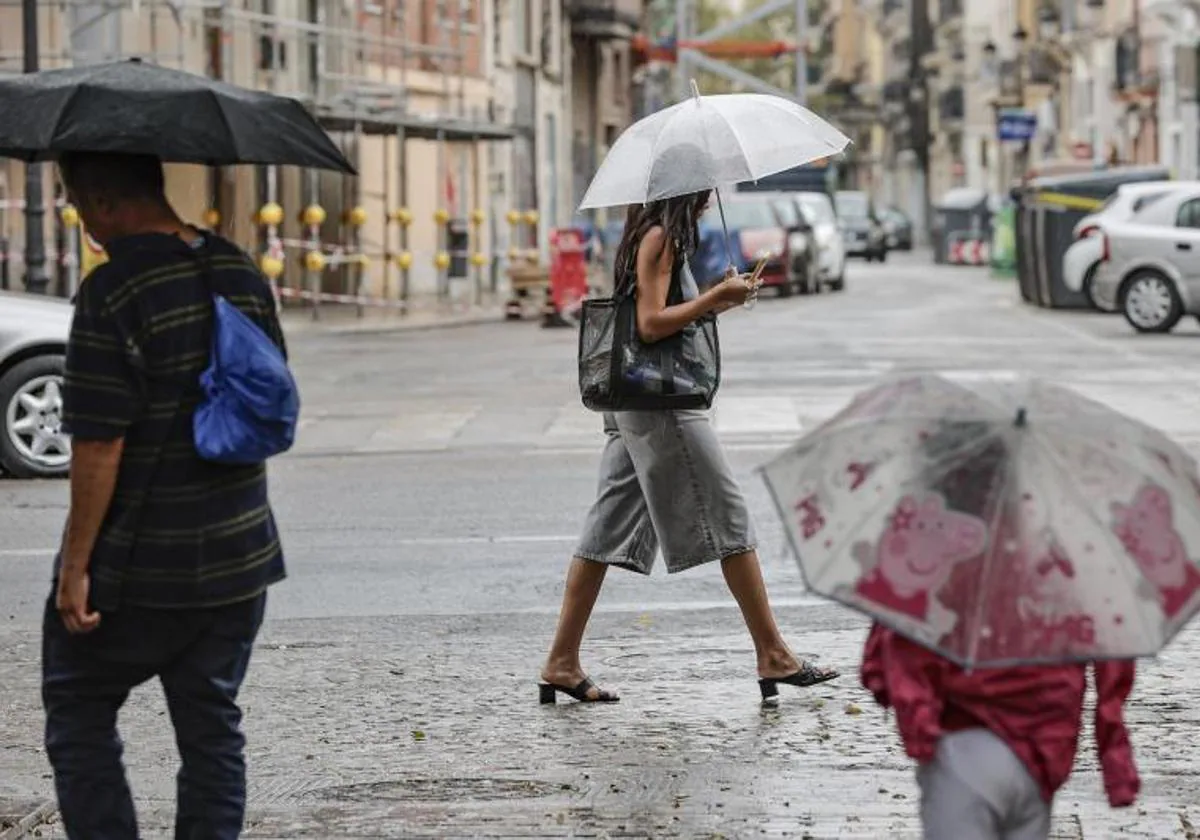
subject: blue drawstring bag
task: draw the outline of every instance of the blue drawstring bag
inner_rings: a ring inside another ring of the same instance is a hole
[[[214,305],[214,313],[211,360],[199,379],[205,396],[194,414],[193,433],[196,450],[204,460],[229,464],[257,464],[290,449],[295,439],[300,407],[298,389],[283,353],[263,330],[235,306],[212,291],[206,259],[202,268]]]

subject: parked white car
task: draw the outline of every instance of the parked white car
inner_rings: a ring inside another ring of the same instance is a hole
[[[1093,307],[1100,308],[1093,298],[1093,282],[1102,259],[1102,241],[1100,235],[1106,223],[1125,221],[1141,210],[1178,187],[1187,186],[1184,182],[1162,181],[1125,183],[1094,213],[1087,215],[1077,223],[1073,231],[1074,241],[1063,256],[1063,280],[1068,289],[1082,293]]]
[[[1200,315],[1200,183],[1170,191],[1125,221],[1105,223],[1101,235],[1101,264],[1092,282],[1093,298],[1102,310],[1122,312],[1129,323],[1140,332],[1169,333],[1185,314]]]
[[[19,478],[42,478],[63,476],[69,471],[70,441],[62,429],[62,393],[63,367],[73,307],[63,299],[0,291],[0,471]]]
[[[818,254],[818,265],[822,283],[833,290],[842,290],[845,286],[846,253],[842,229],[838,219],[832,198],[827,194],[818,192],[802,192],[796,194],[813,228]]]

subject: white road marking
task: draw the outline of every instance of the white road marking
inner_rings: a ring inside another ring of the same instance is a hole
[[[796,402],[792,397],[733,395],[717,399],[714,411],[714,427],[719,435],[772,434],[799,434],[802,429]]]

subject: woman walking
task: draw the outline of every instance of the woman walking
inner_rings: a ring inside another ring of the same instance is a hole
[[[609,565],[649,575],[659,546],[670,574],[719,561],[727,584],[740,608],[755,647],[760,686],[764,699],[776,695],[778,683],[807,687],[838,677],[838,672],[799,662],[782,638],[771,611],[756,551],[753,526],[743,497],[705,412],[676,410],[604,413],[604,427],[608,438],[602,458],[598,495],[586,519],[582,539],[570,565],[556,634],[542,672],[541,702],[553,703],[558,692],[585,703],[618,701],[617,694],[597,687],[583,669],[579,656],[582,639]],[[626,271],[636,274],[636,324],[641,341],[652,343],[671,337],[709,313],[720,313],[744,303],[753,290],[746,277],[731,275],[701,295],[687,263],[698,242],[698,221],[711,196],[708,190],[631,207],[615,260],[618,283]],[[668,295],[675,284],[680,302],[669,306]]]

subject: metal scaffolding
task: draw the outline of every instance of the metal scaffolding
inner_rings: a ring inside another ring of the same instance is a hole
[[[509,139],[513,132],[473,119],[466,106],[466,80],[481,52],[470,48],[469,34],[482,32],[481,0],[413,4],[400,0],[252,0],[248,3],[213,0],[43,0],[38,5],[41,69],[136,58],[299,99],[359,166],[365,138],[383,138],[382,182],[262,166],[249,183],[235,169],[214,170],[207,188],[210,220],[226,234],[278,260],[285,247],[323,255],[326,260],[308,259],[303,286],[315,301],[325,294],[362,297],[366,262],[383,259],[384,290],[391,288],[393,268],[400,268],[399,299],[407,300],[412,255],[408,251],[408,140],[437,142],[438,196],[421,206],[436,205],[438,224],[444,228],[450,145]],[[21,0],[0,0],[0,75],[22,72],[21,42],[4,33],[19,31]],[[261,216],[247,230],[246,203],[256,207],[321,208],[321,222],[283,220],[268,225]],[[462,185],[480,187],[478,150],[463,157],[456,175]],[[446,232],[439,232],[438,289],[446,292]],[[364,198],[382,204],[386,211],[365,230]],[[421,111],[412,108],[411,81],[420,76]],[[0,243],[13,237],[14,213],[0,227]],[[5,189],[4,167],[0,165],[0,193]]]

